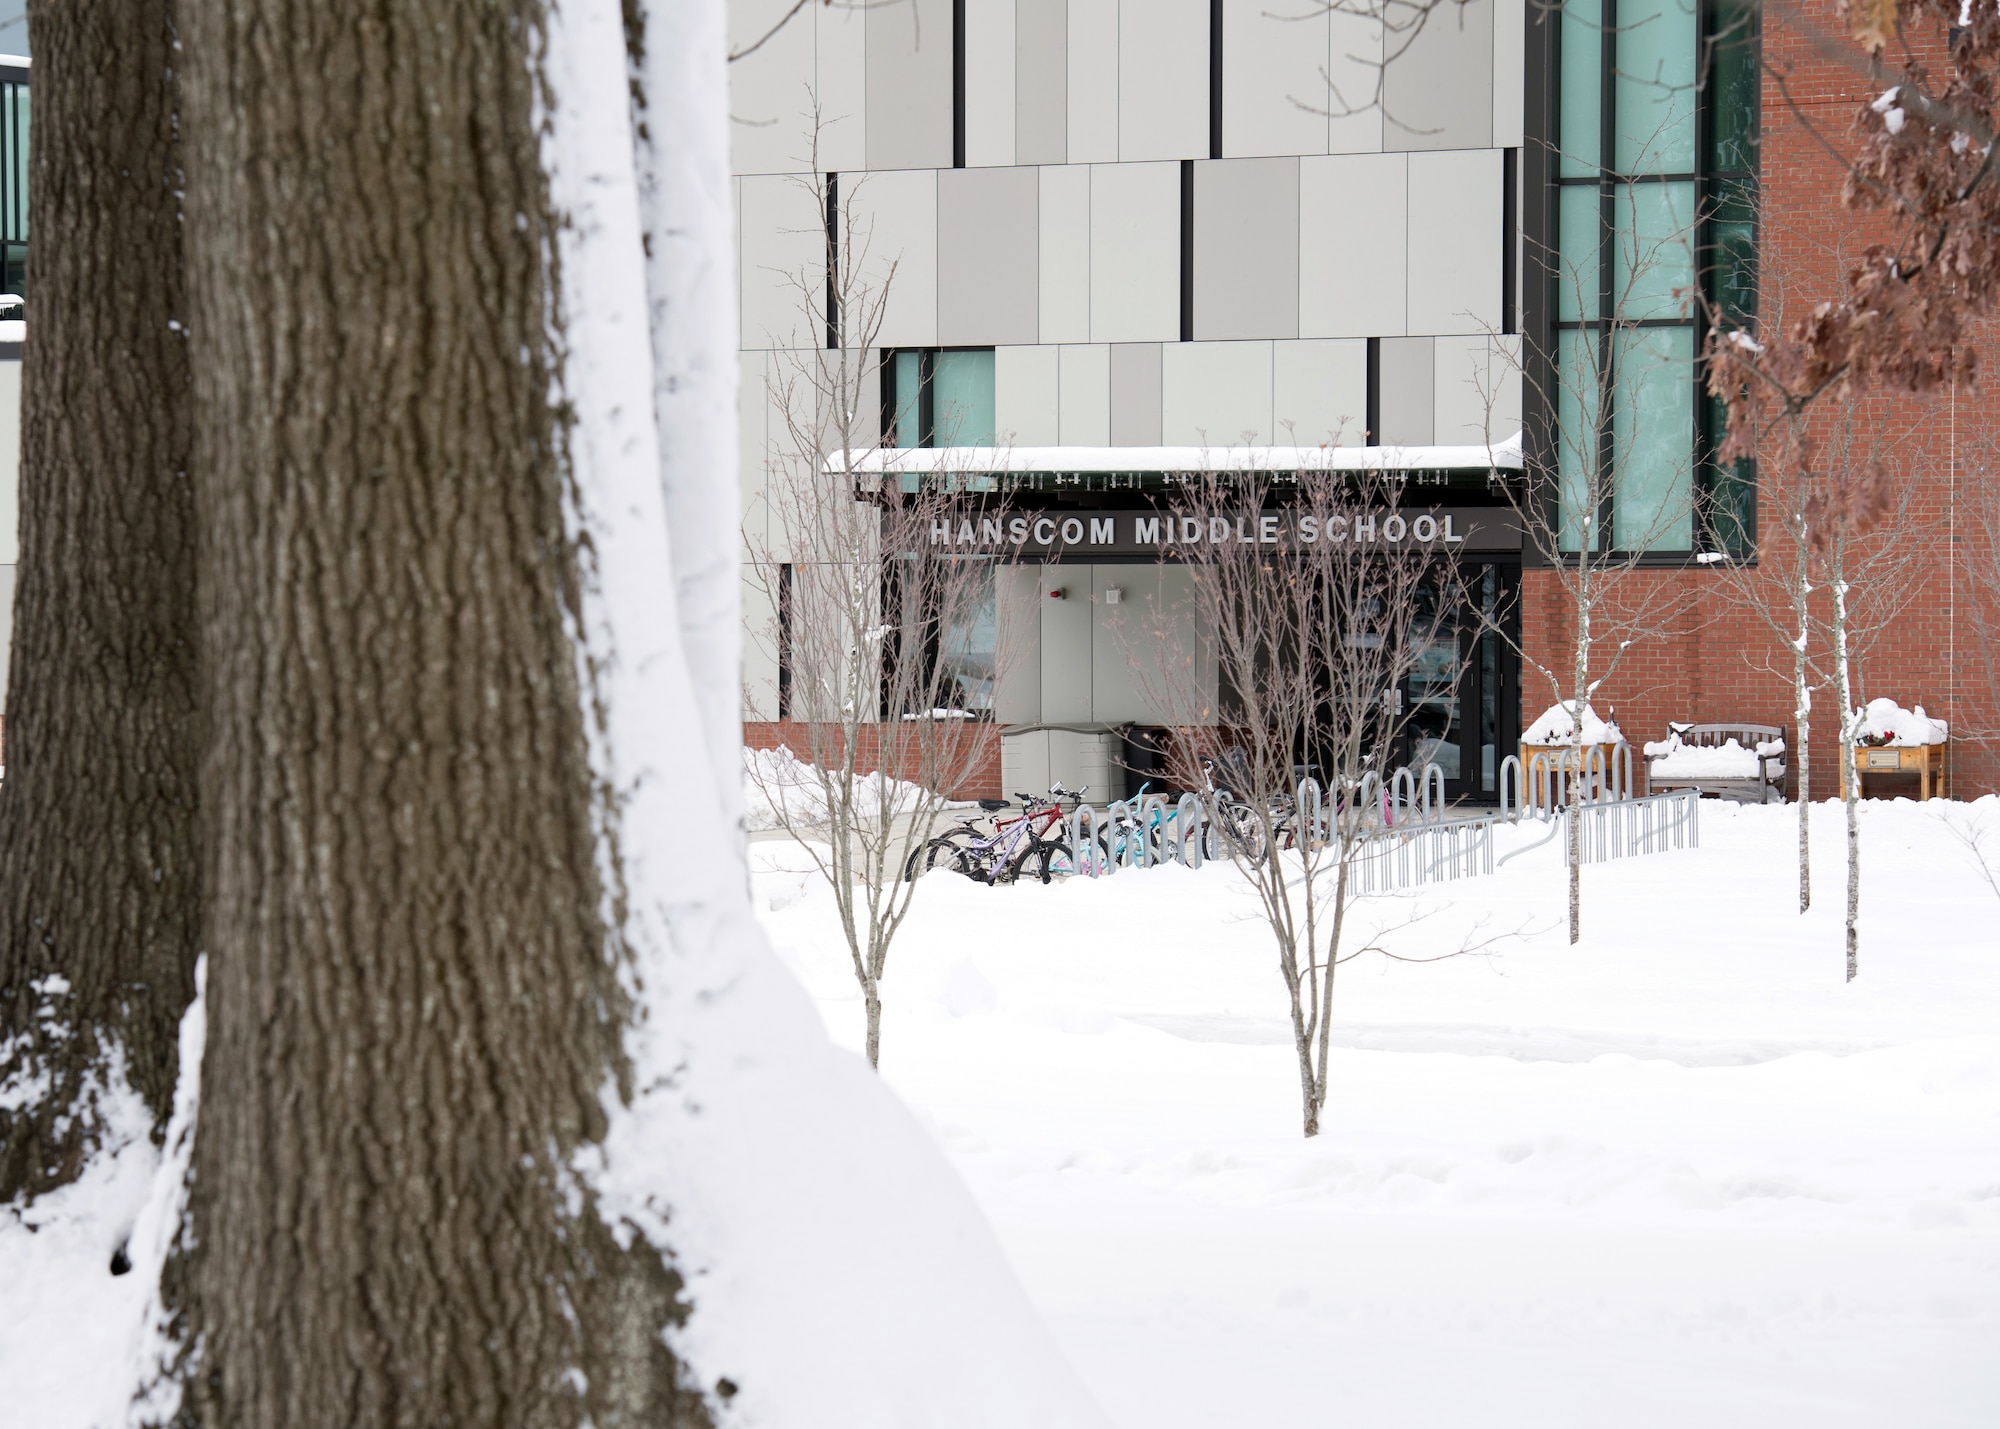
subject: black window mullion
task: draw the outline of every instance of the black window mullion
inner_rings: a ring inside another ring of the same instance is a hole
[[[919,430],[918,446],[931,449],[936,443],[934,396],[935,349],[924,349],[919,356],[918,426]]]
[[[1598,475],[1603,495],[1593,536],[1609,549],[1613,530],[1613,504],[1617,471],[1613,436],[1615,388],[1612,324],[1616,321],[1617,197],[1616,109],[1617,29],[1617,0],[1602,0],[1601,18],[1600,117],[1600,204],[1599,291],[1597,447]]]

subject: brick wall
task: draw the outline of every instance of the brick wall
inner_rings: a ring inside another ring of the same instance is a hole
[[[988,723],[970,723],[959,726],[968,744],[930,767],[951,767],[958,775],[943,791],[953,798],[1001,797],[1001,747],[999,727]],[[894,742],[886,732],[896,727],[873,725],[863,726],[855,767],[866,773],[887,768],[898,777],[915,779],[924,762],[913,751],[905,751],[900,757],[892,750],[888,759],[883,756],[885,745]],[[811,758],[811,731],[800,721],[745,721],[742,738],[747,748],[762,750],[785,748],[801,759]],[[819,726],[822,747],[831,746],[838,732],[834,726]]]
[[[1953,722],[1954,791],[1963,798],[2000,790],[2000,759],[1976,735],[2000,730],[2000,708],[1972,617],[1966,565],[1987,550],[1977,511],[1992,498],[2000,454],[2000,425],[1983,390],[1920,399],[1874,392],[1854,408],[1855,430],[1877,446],[1911,497],[1900,549],[1907,557],[1891,586],[1903,609],[1859,659],[1858,697],[1887,696]],[[1612,710],[1633,743],[1662,737],[1669,719],[1793,724],[1789,647],[1753,607],[1759,603],[1785,604],[1781,577],[1762,569],[1739,577],[1699,567],[1633,573],[1619,587],[1622,599],[1651,610],[1656,633],[1636,643],[1594,698],[1600,714]],[[1836,293],[1847,259],[1884,235],[1882,224],[1841,206],[1844,168],[1826,148],[1851,149],[1854,116],[1875,94],[1859,70],[1824,57],[1799,10],[1772,6],[1766,10],[1765,60],[1785,81],[1766,76],[1760,165],[1765,212],[1761,238],[1762,310],[1767,318],[1780,303],[1792,310]],[[1569,615],[1554,573],[1530,570],[1523,579],[1523,642],[1533,659],[1556,666],[1570,658]],[[1830,688],[1815,694],[1812,724],[1814,790],[1824,796],[1837,790],[1838,695]],[[1523,721],[1532,720],[1555,699],[1546,681],[1530,667],[1522,675]],[[1814,437],[1828,450],[1838,443],[1841,408],[1830,401],[1814,412]],[[2000,347],[1989,330],[1978,343],[1981,370],[2000,382]],[[1768,458],[1759,465],[1760,499],[1785,477]],[[1835,53],[1853,52],[1841,35],[1821,33]]]

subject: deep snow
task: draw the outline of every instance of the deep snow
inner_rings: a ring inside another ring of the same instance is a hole
[[[2000,1420],[2000,904],[1943,818],[2000,823],[2000,805],[1865,804],[1862,978],[1842,983],[1839,807],[1815,809],[1822,907],[1792,913],[1794,810],[1706,803],[1700,848],[1585,869],[1584,943],[1571,948],[1560,927],[1562,879],[1553,845],[1419,904],[1435,915],[1392,936],[1403,952],[1450,950],[1483,918],[1485,934],[1527,930],[1486,955],[1418,967],[1367,956],[1342,968],[1326,1132],[1299,1137],[1284,995],[1249,903],[1227,867],[1125,871],[1096,882],[976,887],[948,873],[932,874],[898,943],[886,985],[884,1073],[971,1188],[1033,1301],[1113,1422],[1122,1426],[1988,1426]],[[144,1274],[112,1278],[102,1268],[141,1210],[154,1157],[99,1166],[93,1183],[43,1204],[34,1234],[0,1212],[0,1427],[112,1423],[124,1401],[118,1370],[133,1354]],[[843,1117],[874,1098],[804,1088],[804,1143],[769,1149],[749,1217],[797,1229],[720,1267],[802,1277],[731,1288],[695,1283],[696,1319],[730,1301],[811,1307],[804,1262],[866,1274],[873,1242],[827,1247],[819,1229],[854,1177],[796,1174],[902,1134],[879,1127],[857,1139]],[[826,892],[782,840],[752,845],[759,916],[836,1039],[856,1047],[862,1031]],[[935,1222],[949,1240],[963,1193],[920,1158],[902,1160],[905,1192],[875,1209]],[[962,1330],[981,1324],[980,1293],[937,1299],[935,1319]],[[856,1060],[808,1062],[836,1082],[867,1075]],[[1368,918],[1401,923],[1413,905],[1375,900]],[[911,1345],[884,1344],[883,1361],[909,1371]],[[926,1283],[916,1265],[887,1277],[906,1293]],[[750,1002],[770,1010],[793,999],[777,989]],[[977,1268],[985,1252],[971,1243],[954,1260]],[[1011,1306],[990,1322],[1018,1336]]]
[[[1839,806],[1814,810],[1819,907],[1795,913],[1796,809],[1703,805],[1701,849],[1586,868],[1581,945],[1562,934],[1562,873],[1552,845],[1421,901],[1437,914],[1394,937],[1400,951],[1450,950],[1482,916],[1488,933],[1531,927],[1491,955],[1417,967],[1368,956],[1341,969],[1326,1131],[1304,1143],[1283,989],[1253,910],[1228,869],[1122,871],[1108,880],[992,889],[933,873],[890,960],[883,1074],[917,1109],[974,1189],[1035,1300],[1114,1421],[1131,1429],[1324,1423],[1394,1426],[1990,1426],[2000,1419],[2000,905],[1939,815],[2000,822],[2000,804],[1865,804],[1861,979],[1843,984]],[[858,1046],[862,1014],[829,913],[796,848],[754,846],[762,918],[840,1040]],[[1400,923],[1412,905],[1378,899],[1370,916]]]

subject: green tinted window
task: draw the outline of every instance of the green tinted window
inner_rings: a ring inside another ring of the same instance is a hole
[[[939,351],[934,357],[932,439],[926,444],[939,447],[992,447],[995,435],[995,355],[991,349]]]
[[[1565,176],[1594,175],[1601,161],[1601,100],[1603,33],[1600,0],[1571,0],[1563,7],[1560,34],[1561,60],[1560,91],[1560,173]]]
[[[1654,182],[1618,186],[1612,198],[1615,224],[1613,298],[1619,317],[1631,320],[1682,319],[1690,315],[1690,291],[1694,280],[1694,183]]]
[[[1615,457],[1613,541],[1618,550],[1687,551],[1693,544],[1693,470],[1691,437],[1694,417],[1693,328],[1679,327],[1624,329],[1617,334],[1614,355],[1615,384],[1612,426]]]
[[[1695,119],[1698,30],[1695,0],[1621,0],[1617,7],[1615,102],[1616,168],[1622,174],[1693,172],[1695,159]]]

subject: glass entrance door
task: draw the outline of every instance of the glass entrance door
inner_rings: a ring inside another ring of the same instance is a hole
[[[1519,567],[1483,563],[1463,569],[1465,607],[1439,611],[1434,605],[1420,612],[1420,626],[1436,632],[1419,650],[1400,694],[1407,712],[1403,759],[1417,774],[1434,762],[1443,773],[1447,798],[1478,803],[1498,801],[1498,764],[1511,750],[1519,726],[1518,656],[1504,637],[1490,628],[1490,621],[1513,633]]]

